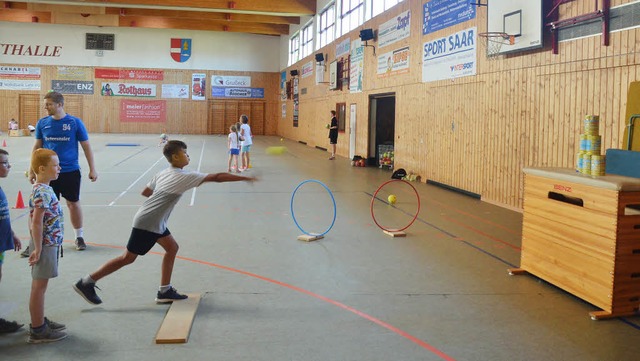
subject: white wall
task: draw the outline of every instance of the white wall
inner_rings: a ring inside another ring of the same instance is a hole
[[[215,32],[180,30],[81,26],[0,22],[0,63],[120,67],[210,70],[218,70],[276,72],[280,70],[280,37],[227,32]],[[1,44],[22,44],[34,46],[63,46],[59,57],[20,56],[3,53],[5,47]],[[115,51],[104,51],[103,57],[98,57],[95,50],[85,50],[85,33],[115,33]],[[184,63],[175,62],[170,55],[170,38],[192,38],[192,56]]]

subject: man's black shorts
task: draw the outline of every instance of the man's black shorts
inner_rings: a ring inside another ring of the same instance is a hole
[[[52,187],[54,192],[60,201],[60,195],[70,202],[77,202],[80,198],[80,194],[81,174],[80,170],[70,172],[60,173],[58,179],[50,182],[50,186]]]

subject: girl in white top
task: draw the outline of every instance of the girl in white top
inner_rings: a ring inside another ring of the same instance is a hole
[[[240,166],[238,163],[238,156],[240,152],[240,136],[237,130],[235,125],[230,126],[230,132],[228,136],[228,145],[229,153],[228,168],[228,172],[232,172],[232,163],[233,163],[237,173],[241,172]]]
[[[243,139],[242,142],[242,147],[241,151],[242,153],[241,158],[243,169],[251,168],[250,159],[250,150],[252,143],[252,135],[250,127],[248,124],[249,118],[244,114],[239,118],[242,123],[240,131],[240,134]]]

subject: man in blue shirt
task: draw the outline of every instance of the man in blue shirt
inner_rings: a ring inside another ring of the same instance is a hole
[[[36,140],[33,149],[44,148],[51,149],[57,153],[60,161],[61,171],[58,179],[49,183],[59,199],[61,195],[65,198],[69,211],[76,238],[75,243],[77,251],[86,249],[86,244],[83,237],[83,219],[81,205],[79,199],[80,193],[81,173],[78,159],[79,155],[78,148],[78,142],[83,149],[89,168],[89,178],[92,182],[97,180],[98,175],[95,169],[93,153],[89,141],[88,133],[81,119],[67,114],[64,110],[64,96],[57,92],[49,92],[44,97],[46,109],[49,115],[39,120],[36,125],[35,136]],[[35,176],[33,169],[29,169],[31,183],[35,182]]]

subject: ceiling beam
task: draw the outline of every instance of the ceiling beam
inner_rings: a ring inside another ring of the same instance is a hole
[[[177,11],[148,9],[126,8],[105,8],[106,14],[125,16],[146,16],[161,17],[182,18],[208,20],[222,20],[236,22],[250,22],[261,23],[284,24],[288,25],[301,23],[299,17],[272,16],[264,15],[252,15],[232,13],[218,13],[191,11]]]
[[[231,24],[225,20],[204,22],[197,19],[182,19],[158,17],[137,16],[119,17],[119,27],[126,27],[150,28],[161,29],[180,29],[191,30],[214,31],[225,31],[269,35],[284,35],[288,34],[289,29],[288,25],[255,23],[239,23]]]
[[[33,22],[44,23],[51,23],[51,12],[34,12],[19,10],[12,10],[0,9],[0,21],[13,22],[20,22],[29,23]]]
[[[316,0],[18,0],[17,2],[23,2],[45,4],[64,5],[87,6],[117,7],[130,8],[142,8],[184,11],[227,12],[235,13],[256,14],[287,16],[309,16],[315,14]]]
[[[290,24],[300,24],[299,13],[314,13],[316,0],[19,0],[17,1],[0,1],[0,20],[5,21],[50,23],[63,25],[114,26],[165,29],[242,32],[246,33],[272,35],[288,35]]]

